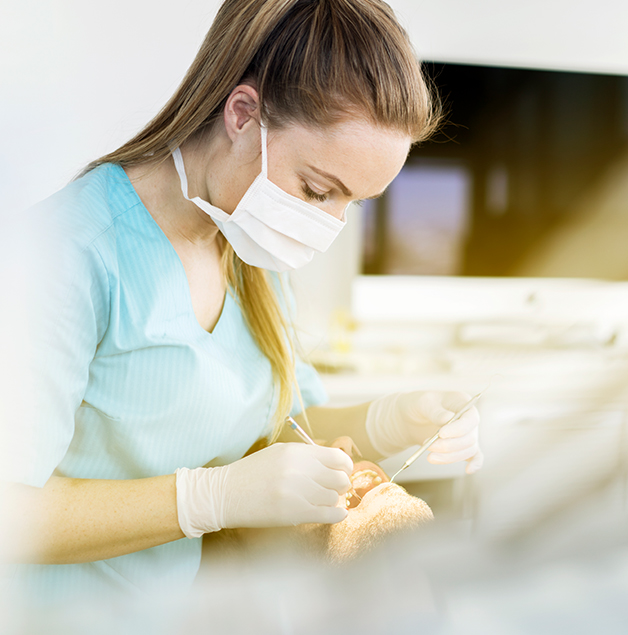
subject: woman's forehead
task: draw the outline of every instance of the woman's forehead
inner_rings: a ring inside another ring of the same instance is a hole
[[[380,127],[362,118],[354,118],[341,121],[333,125],[324,127],[316,127],[293,123],[277,131],[277,134],[285,140],[296,140],[307,141],[317,151],[334,150],[348,146],[354,146],[364,149],[376,149],[384,146],[389,148],[396,147],[409,149],[412,139],[406,134],[395,129]]]
[[[328,128],[313,128],[295,124],[278,131],[277,140],[298,169],[308,168],[335,176],[350,190],[354,198],[366,198],[381,193],[395,177],[405,162],[411,145],[410,137],[398,131],[379,127],[362,120],[346,120]]]

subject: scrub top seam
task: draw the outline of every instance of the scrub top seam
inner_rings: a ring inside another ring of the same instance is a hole
[[[107,277],[108,294],[107,297],[107,309],[105,313],[107,318],[106,323],[107,327],[103,329],[103,333],[102,337],[98,340],[97,347],[101,343],[106,333],[108,328],[111,321],[112,293],[112,287],[108,269],[101,253],[97,246],[93,244],[93,248],[98,257]],[[94,241],[98,239],[96,238]]]
[[[111,217],[111,222],[103,228],[84,245],[78,255],[80,257],[91,249],[97,254],[100,263],[106,275],[108,291],[107,298],[107,325],[110,323],[112,287],[109,271],[101,252],[96,243],[102,236],[106,234],[113,228],[115,228],[116,220],[139,205],[143,205],[140,199]],[[80,272],[78,269],[74,274],[70,283],[65,297],[63,306],[66,307],[71,290]],[[98,345],[103,340],[101,336]]]
[[[106,313],[110,316],[111,308],[111,287],[109,275],[106,266],[98,248],[93,244],[106,230],[103,231],[80,250],[79,257],[91,250],[95,251],[98,256],[98,259],[104,271],[107,278],[107,286],[108,290],[107,299],[107,309]],[[67,308],[69,296],[76,281],[80,273],[80,270],[75,271],[63,300],[63,309]]]

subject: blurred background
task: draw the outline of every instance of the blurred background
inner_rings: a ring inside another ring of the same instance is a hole
[[[437,137],[412,151],[406,166],[381,199],[350,210],[346,228],[328,252],[291,276],[299,307],[297,321],[303,352],[320,371],[334,406],[361,402],[393,391],[416,389],[462,390],[473,394],[491,385],[479,403],[486,467],[472,478],[464,475],[464,466],[432,466],[421,458],[399,479],[410,491],[424,498],[450,529],[442,534],[472,547],[436,550],[450,565],[457,558],[479,574],[451,574],[449,599],[439,608],[454,627],[477,619],[483,632],[557,632],[549,611],[518,629],[508,619],[539,607],[548,596],[565,614],[595,595],[588,581],[608,580],[610,596],[627,584],[628,561],[624,553],[628,488],[628,42],[628,4],[622,0],[530,0],[524,3],[500,0],[389,0],[408,31],[445,108],[446,120]],[[220,2],[216,0],[87,3],[73,0],[4,0],[0,8],[0,216],[15,214],[61,188],[90,161],[123,143],[162,107],[188,68]],[[604,549],[606,569],[592,571],[574,557],[585,548],[595,554]],[[600,612],[609,619],[601,632],[614,633],[615,605]],[[388,473],[395,472],[406,454],[384,461]],[[524,554],[516,565],[494,554],[508,552]],[[536,553],[537,569],[523,571],[520,563]],[[505,596],[498,610],[493,600],[499,588]],[[291,632],[288,621],[277,632]]]

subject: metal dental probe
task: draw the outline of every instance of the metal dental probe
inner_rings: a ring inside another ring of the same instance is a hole
[[[417,460],[424,452],[428,450],[433,443],[440,438],[439,435],[440,430],[447,425],[460,419],[467,411],[471,409],[489,387],[489,385],[477,394],[459,411],[445,424],[439,428],[439,431],[421,445],[419,449],[407,459],[403,465],[393,476],[390,480],[391,483],[404,470]]]
[[[286,424],[306,443],[312,445],[317,445],[302,428],[292,417],[288,416],[286,419]],[[352,487],[353,494],[362,502],[362,499]]]

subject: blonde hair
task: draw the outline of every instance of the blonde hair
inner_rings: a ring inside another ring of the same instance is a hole
[[[139,133],[118,149],[89,164],[82,174],[105,162],[117,163],[124,167],[144,163],[160,163],[170,156],[170,148],[211,129],[222,116],[228,97],[236,86],[243,83],[253,84],[259,93],[261,117],[269,128],[281,128],[291,123],[317,127],[330,126],[352,116],[365,117],[375,125],[407,134],[414,143],[424,140],[436,129],[440,116],[439,108],[424,77],[407,35],[388,4],[380,0],[226,0],[222,5],[196,57],[178,89],[158,115]],[[279,391],[271,442],[277,439],[282,423],[292,406],[294,388],[300,397],[294,371],[294,350],[291,331],[268,273],[242,262],[226,242],[223,254],[224,273],[228,284],[234,291],[255,341],[270,363],[275,384]]]

